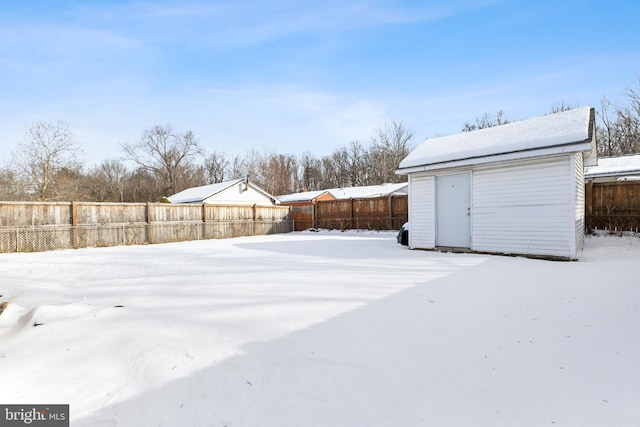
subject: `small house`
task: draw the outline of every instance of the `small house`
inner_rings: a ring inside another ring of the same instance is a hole
[[[409,177],[409,247],[415,249],[433,249],[442,248],[492,253],[513,254],[558,259],[576,259],[583,246],[585,205],[584,166],[596,164],[595,129],[595,112],[593,108],[584,107],[484,129],[426,140],[408,155],[399,165],[397,172]]]
[[[189,188],[166,198],[172,203],[203,204],[232,205],[247,205],[270,206],[279,203],[276,198],[254,184],[247,179],[237,179],[235,180],[195,187]]]

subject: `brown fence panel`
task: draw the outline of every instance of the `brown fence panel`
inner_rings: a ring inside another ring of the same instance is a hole
[[[385,196],[385,197],[327,201],[319,201],[315,206],[315,227],[331,229],[361,229],[384,230],[398,230],[408,219],[408,207],[407,196]]]
[[[585,194],[586,228],[587,232],[602,230],[613,232],[631,231],[636,232],[640,231],[640,182],[588,183]]]
[[[302,231],[313,227],[313,214],[314,206],[310,205],[308,206],[297,206],[293,207],[291,212],[291,216],[295,224],[295,231]]]
[[[392,230],[399,230],[408,220],[408,196],[393,196],[391,199],[392,225]]]

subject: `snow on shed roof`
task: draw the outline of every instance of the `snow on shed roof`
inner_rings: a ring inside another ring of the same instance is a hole
[[[235,180],[189,188],[175,194],[167,198],[172,202],[170,203],[200,203],[206,199],[244,180],[245,179],[237,179]]]
[[[394,194],[407,194],[408,183],[406,181],[405,183],[385,184],[369,186],[351,187],[329,189],[328,191],[337,199],[363,198],[367,198],[388,196]]]
[[[474,131],[436,138],[426,140],[409,154],[400,164],[398,170],[401,174],[403,169],[485,157],[511,153],[526,152],[541,149],[568,146],[575,144],[581,145],[565,152],[589,151],[594,131],[595,111],[590,107],[583,107],[570,110]]]
[[[285,195],[277,196],[277,199],[282,203],[286,203],[307,201],[311,201],[319,197],[328,192],[327,190],[319,190],[317,191],[308,191],[290,194]]]
[[[634,154],[615,157],[610,157],[598,158],[598,166],[585,167],[585,178],[607,177],[612,176],[634,174],[640,174],[640,154]]]

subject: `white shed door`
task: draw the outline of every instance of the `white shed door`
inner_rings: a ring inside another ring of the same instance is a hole
[[[436,176],[436,211],[437,233],[436,238],[437,246],[468,248],[470,247],[470,179],[471,175],[468,171],[463,173],[459,173]]]

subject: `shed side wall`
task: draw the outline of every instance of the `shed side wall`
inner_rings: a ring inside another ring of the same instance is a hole
[[[573,258],[577,258],[579,252],[583,249],[584,243],[585,219],[585,191],[584,168],[584,159],[582,153],[576,153],[573,157],[575,180],[575,208],[574,212],[575,240],[576,244]]]
[[[572,250],[575,244],[574,226],[567,227],[567,220],[573,212],[574,190],[574,170],[570,169],[570,154],[561,157],[474,169],[473,179],[472,216],[473,225],[472,250],[533,255],[544,255],[574,258]]]
[[[409,247],[416,249],[433,249],[435,245],[435,180],[433,175],[419,174],[411,174],[409,182],[409,220],[410,224],[409,237]]]

